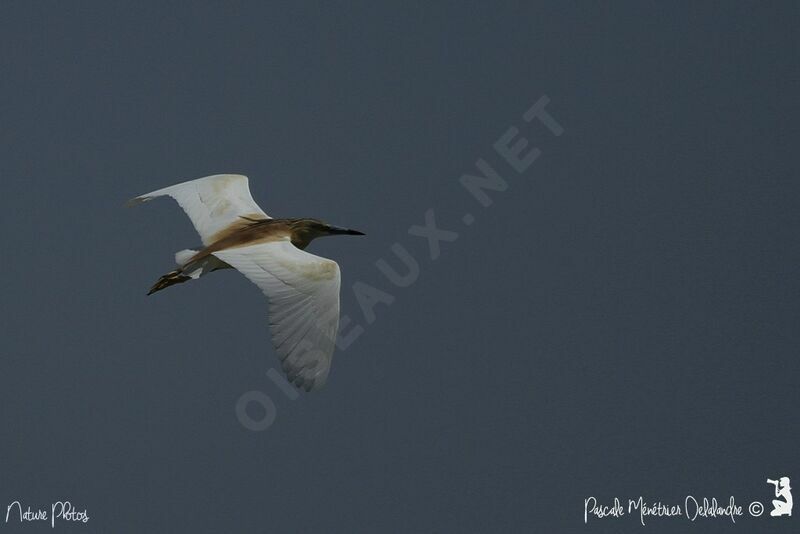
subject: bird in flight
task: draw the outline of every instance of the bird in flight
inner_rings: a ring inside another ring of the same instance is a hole
[[[296,386],[311,392],[323,386],[329,373],[339,318],[340,271],[337,262],[303,251],[314,238],[331,235],[365,235],[360,231],[333,226],[312,218],[274,219],[267,215],[252,198],[247,177],[242,175],[220,174],[185,182],[133,198],[128,204],[135,205],[163,196],[173,197],[188,216],[205,246],[199,250],[183,250],[174,255],[178,268],[162,276],[150,289],[149,295],[173,285],[197,279],[213,271],[230,268],[236,269],[262,290],[269,303],[269,326],[273,343],[287,378]]]

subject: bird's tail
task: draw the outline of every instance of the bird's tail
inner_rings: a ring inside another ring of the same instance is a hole
[[[170,272],[160,277],[158,281],[150,288],[148,295],[152,295],[154,293],[173,285],[185,282],[193,278],[183,273],[183,271],[179,269]]]

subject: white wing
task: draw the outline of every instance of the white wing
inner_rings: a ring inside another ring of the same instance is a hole
[[[240,225],[247,222],[242,216],[257,219],[269,218],[252,198],[247,177],[242,175],[224,174],[210,176],[182,183],[158,190],[132,199],[128,204],[135,204],[148,201],[161,196],[169,196],[175,199],[187,214],[205,245],[209,245],[220,237],[220,233],[234,225]]]
[[[213,254],[242,273],[262,290],[269,302],[269,322],[273,343],[289,380],[307,391],[320,388],[326,381],[329,372],[338,326],[339,310],[340,271],[336,262],[307,253],[297,248],[288,239],[279,241],[217,251]]]

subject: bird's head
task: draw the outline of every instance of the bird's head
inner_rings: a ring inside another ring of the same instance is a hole
[[[291,221],[292,235],[292,242],[300,248],[304,248],[315,238],[332,235],[366,235],[362,232],[357,230],[330,225],[318,219],[306,218],[301,219],[295,219]]]

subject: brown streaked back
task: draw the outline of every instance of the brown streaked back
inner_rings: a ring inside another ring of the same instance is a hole
[[[221,236],[207,247],[200,251],[186,262],[186,266],[217,251],[260,243],[290,238],[291,234],[290,227],[284,219],[272,219],[252,220],[243,218],[217,234]]]
[[[325,234],[321,230],[323,223],[314,219],[262,219],[241,217],[241,222],[237,221],[219,233],[221,237],[187,261],[187,265],[205,257],[217,251],[288,239],[298,248],[302,250],[315,238]]]

